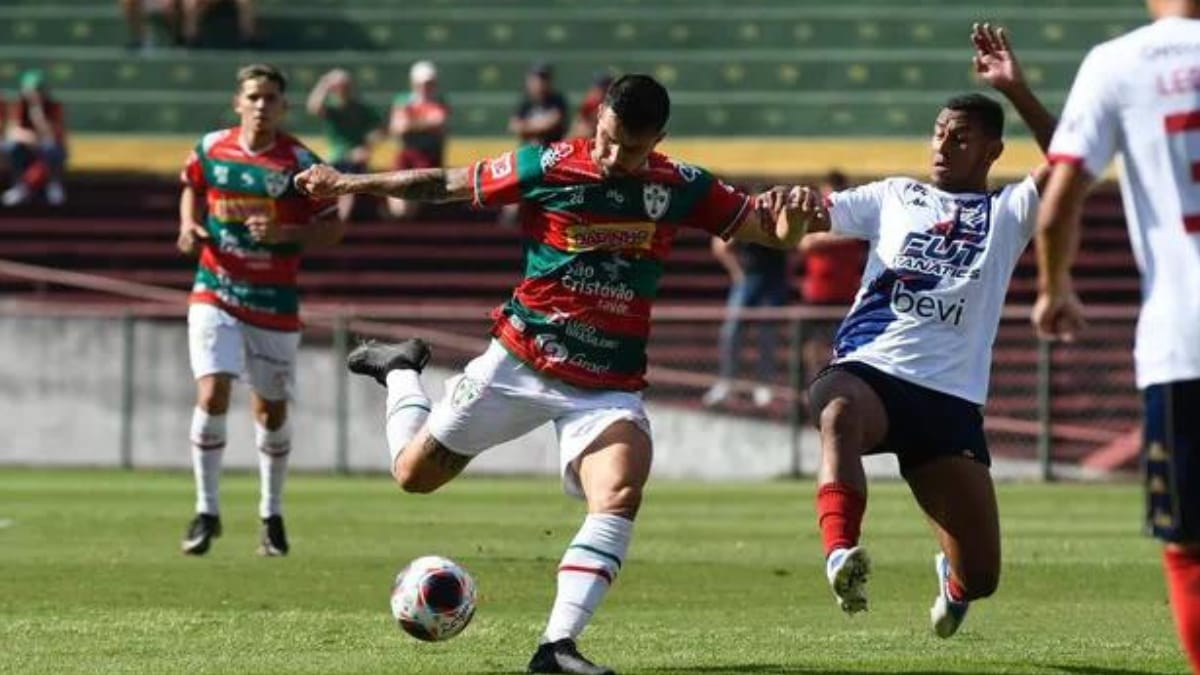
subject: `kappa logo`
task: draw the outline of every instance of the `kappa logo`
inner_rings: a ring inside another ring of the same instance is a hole
[[[290,181],[290,176],[286,173],[271,171],[267,171],[264,176],[265,187],[268,194],[273,198],[277,198],[284,194],[288,188]]]
[[[657,183],[647,183],[643,189],[643,198],[645,210],[648,217],[652,220],[656,221],[666,214],[669,207],[671,199],[671,191],[664,185]]]
[[[494,179],[500,179],[509,176],[513,170],[513,152],[508,152],[493,160],[489,164],[489,171]]]

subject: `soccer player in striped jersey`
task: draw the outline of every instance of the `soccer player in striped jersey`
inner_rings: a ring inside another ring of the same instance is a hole
[[[856,302],[836,333],[834,362],[810,385],[810,401],[820,427],[822,450],[816,505],[826,558],[826,575],[841,608],[849,614],[867,609],[865,586],[871,562],[859,540],[867,501],[867,486],[861,456],[881,452],[896,453],[902,475],[933,526],[941,550],[934,558],[939,590],[930,613],[933,631],[942,638],[954,635],[964,619],[970,601],[992,595],[1000,578],[1000,527],[981,412],[987,393],[992,348],[1010,276],[1032,235],[1040,189],[1049,170],[1044,166],[1022,181],[992,191],[988,184],[990,169],[1003,151],[1004,109],[982,94],[951,98],[937,116],[931,141],[931,180],[927,183],[907,178],[890,178],[828,196],[830,231],[869,241],[870,254]],[[1026,84],[1004,31],[985,25],[972,29],[977,75],[1011,101],[1044,150],[1056,123]]]
[[[284,75],[272,66],[257,64],[244,67],[237,74],[234,108],[240,117],[240,126],[207,133],[193,150],[182,173],[178,248],[187,255],[200,255],[188,312],[190,360],[198,391],[190,435],[197,496],[196,513],[181,544],[184,554],[203,555],[221,532],[218,498],[218,479],[226,435],[226,419],[232,378],[245,374],[250,385],[260,463],[262,528],[259,553],[270,556],[285,555],[289,549],[281,511],[281,499],[291,439],[286,410],[293,386],[300,333],[297,276],[302,250],[338,243],[345,231],[341,221],[331,220],[336,203],[299,194],[291,181],[296,173],[320,161],[301,142],[280,130],[286,107]]]
[[[786,249],[794,246],[819,208],[817,193],[803,188],[772,191],[755,198],[719,181],[708,172],[657,153],[670,111],[667,91],[648,75],[625,75],[608,88],[594,137],[530,146],[464,168],[405,171],[362,176],[344,175],[320,165],[296,177],[301,188],[322,198],[360,191],[407,199],[471,202],[477,208],[519,203],[524,237],[524,277],[511,298],[496,311],[490,347],[448,383],[446,398],[432,407],[417,376],[430,355],[422,341],[360,347],[350,356],[350,370],[374,377],[388,389],[386,429],[395,478],[407,492],[432,492],[459,474],[472,458],[486,449],[553,421],[558,433],[564,490],[586,500],[588,515],[563,557],[557,574],[558,592],[544,633],[529,666],[529,672],[612,673],[580,656],[575,643],[623,565],[652,460],[650,427],[642,402],[651,307],[672,241],[679,227],[695,228],[719,237]]]
[[[1143,296],[1134,349],[1137,387],[1143,391],[1145,416],[1142,466],[1146,474],[1146,529],[1164,543],[1164,565],[1177,629],[1194,672],[1200,673],[1200,419],[1196,414],[1200,406],[1200,4],[1194,0],[1152,0],[1148,5],[1155,22],[1093,48],[1080,66],[1051,147],[1052,175],[1040,212],[1038,237],[1039,293],[1032,319],[1040,335],[1072,339],[1082,324],[1082,309],[1072,287],[1070,268],[1078,247],[1080,214],[1087,189],[1119,151],[1124,160],[1120,180],[1130,240],[1142,279]]]

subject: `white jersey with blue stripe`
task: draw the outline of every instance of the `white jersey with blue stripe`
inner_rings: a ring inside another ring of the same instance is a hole
[[[1039,199],[1036,183],[1031,177],[990,193],[950,193],[908,178],[891,178],[830,195],[829,206],[832,232],[870,241],[870,254],[854,304],[835,337],[835,362],[859,361],[903,380],[980,404],[986,399],[993,345],[1010,277],[1034,230]]]

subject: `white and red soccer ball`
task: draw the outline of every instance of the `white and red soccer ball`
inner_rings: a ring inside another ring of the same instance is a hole
[[[424,556],[414,560],[397,574],[392,589],[390,600],[392,613],[400,628],[414,637],[426,641],[439,641],[448,639],[458,634],[470,623],[476,608],[476,591],[473,579],[462,567],[449,559],[437,556]]]

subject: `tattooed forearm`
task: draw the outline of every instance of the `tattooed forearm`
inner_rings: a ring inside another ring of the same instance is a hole
[[[462,471],[471,460],[471,457],[453,452],[447,448],[431,436],[426,439],[426,443],[423,454],[433,463],[446,471],[456,474]]]
[[[449,202],[469,200],[471,188],[468,169],[427,169],[405,170],[383,173],[349,175],[343,176],[348,188],[347,192],[376,194],[401,199],[429,202]]]

